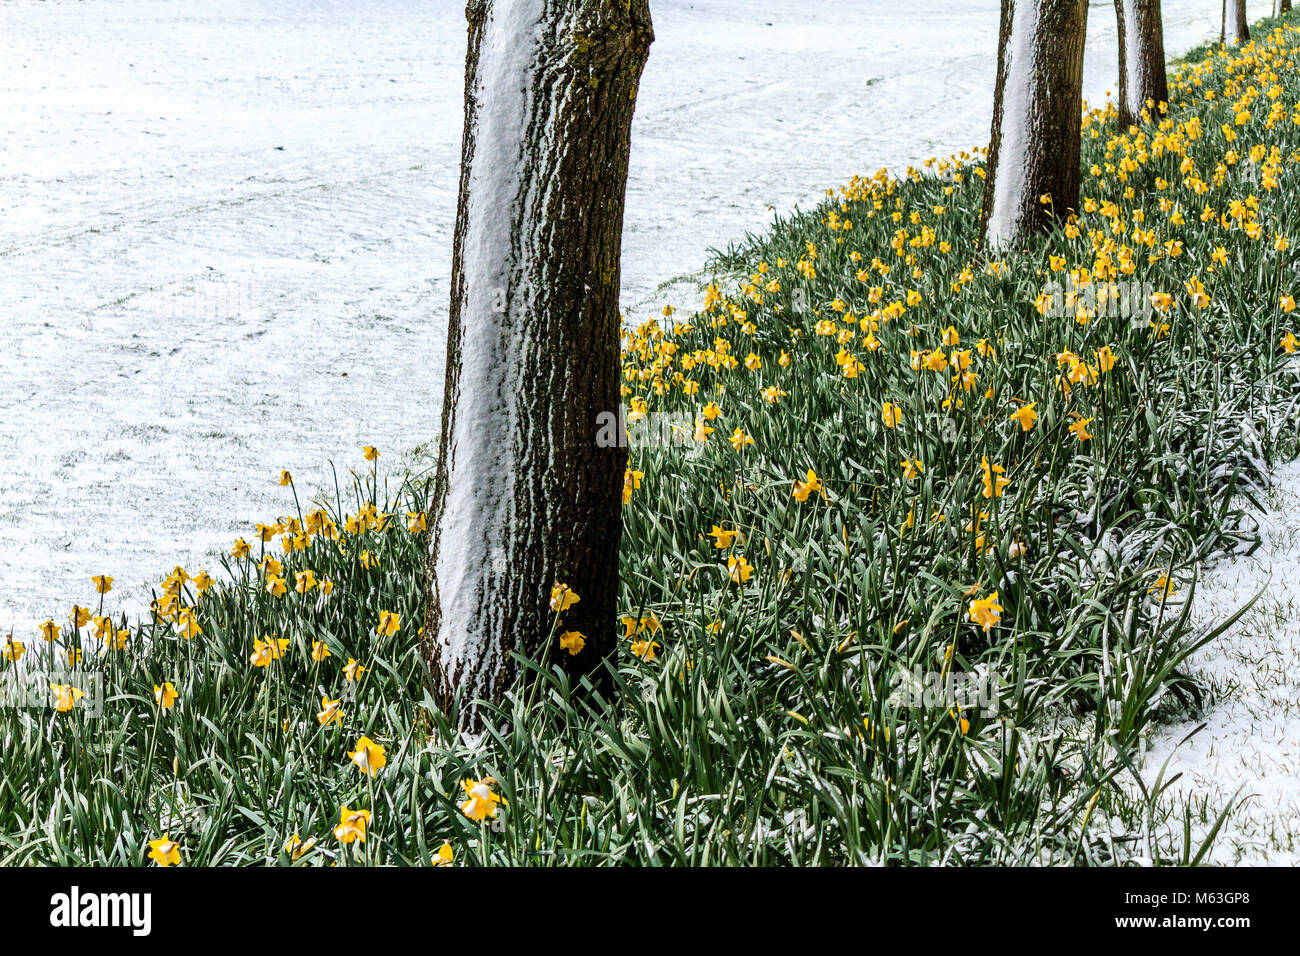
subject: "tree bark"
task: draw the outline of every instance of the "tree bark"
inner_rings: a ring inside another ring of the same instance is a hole
[[[1148,99],[1153,103],[1151,115],[1156,116],[1158,103],[1167,102],[1168,92],[1160,0],[1115,0],[1118,28],[1119,58],[1119,123],[1121,130],[1137,124]]]
[[[1049,227],[1053,215],[1062,217],[1079,203],[1082,68],[1088,0],[1002,0],[997,83],[980,228],[982,245],[995,252],[1018,244],[1031,232]],[[1046,194],[1051,203],[1039,201]]]
[[[462,727],[478,723],[475,699],[498,700],[515,676],[514,652],[563,667],[570,675],[597,674],[614,646],[625,447],[597,444],[597,416],[618,411],[620,399],[620,257],[631,122],[640,79],[653,36],[648,0],[470,0],[462,165],[455,235],[440,454],[434,482],[426,572],[426,623],[420,644],[435,696],[449,710],[460,695]],[[561,613],[551,611],[552,585],[565,583],[580,599]],[[566,630],[583,634],[586,646],[574,656],[560,646],[559,635]]]
[[[1276,7],[1276,15],[1281,16],[1291,11],[1291,0],[1277,0]]]
[[[1250,40],[1250,33],[1247,20],[1245,0],[1229,0],[1230,9],[1229,14],[1232,21],[1232,36],[1234,42],[1244,42]]]

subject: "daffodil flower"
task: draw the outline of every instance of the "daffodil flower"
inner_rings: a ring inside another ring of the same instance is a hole
[[[381,636],[392,636],[397,633],[400,628],[400,614],[385,610],[381,610],[379,622],[376,628],[376,633]]]
[[[355,750],[348,753],[349,757],[362,773],[371,776],[375,775],[386,763],[386,752],[384,748],[373,741],[367,736],[363,736],[357,741]]]
[[[322,710],[316,714],[319,725],[326,726],[332,724],[341,725],[343,715],[340,698],[332,700],[327,697],[323,696],[321,702]]]
[[[351,809],[345,804],[342,808],[340,814],[340,822],[333,830],[333,834],[340,843],[348,844],[358,841],[364,843],[366,839],[367,830],[371,815],[370,810]]]
[[[431,866],[447,866],[452,864],[454,859],[454,854],[452,848],[449,843],[444,842],[434,854],[431,860]]]
[[[580,601],[580,596],[566,585],[558,582],[553,585],[549,603],[552,610],[557,613],[563,612]]]
[[[792,494],[796,501],[805,502],[811,494],[822,492],[822,483],[813,469],[808,469],[804,481],[796,480],[793,484]]]
[[[49,686],[54,697],[54,707],[57,712],[68,712],[75,708],[76,702],[84,696],[84,692],[80,689],[71,685],[51,683]]]
[[[154,696],[156,704],[165,712],[174,706],[180,696],[171,682],[166,682],[161,685],[154,685]]]
[[[998,602],[999,596],[996,591],[984,598],[973,600],[970,605],[968,613],[969,618],[986,632],[999,622],[1004,609]]]
[[[560,636],[559,642],[562,649],[568,652],[571,656],[575,656],[581,652],[585,646],[586,640],[585,636],[579,632],[575,631],[565,631]]]
[[[462,785],[468,797],[461,805],[462,814],[477,822],[495,817],[499,805],[505,805],[506,801],[492,790],[495,780],[489,776],[479,781],[465,779]]]
[[[155,861],[160,867],[166,867],[170,865],[179,865],[181,861],[179,844],[171,839],[167,832],[161,838],[149,841],[150,850],[148,854],[148,858]]]

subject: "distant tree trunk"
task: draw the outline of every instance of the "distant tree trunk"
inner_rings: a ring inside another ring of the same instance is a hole
[[[1275,16],[1281,16],[1291,11],[1291,0],[1277,0],[1275,8]]]
[[[1115,0],[1118,26],[1119,60],[1119,123],[1121,130],[1137,123],[1147,100],[1157,104],[1168,101],[1168,93],[1160,0]]]
[[[425,625],[421,645],[435,695],[448,708],[456,697],[498,700],[514,676],[514,652],[558,664],[572,676],[595,672],[614,647],[626,445],[597,444],[597,417],[620,404],[620,256],[631,124],[639,82],[653,36],[647,0],[470,0],[462,166],[454,246],[441,443],[430,512]],[[557,616],[550,605],[553,583],[566,584],[580,599]],[[586,644],[575,656],[559,646],[559,632],[581,632]],[[463,726],[478,723],[473,707],[461,712]]]
[[[1079,203],[1082,68],[1088,0],[1002,0],[997,82],[980,228],[983,245],[994,252],[1020,243],[1030,232],[1047,227],[1053,214],[1062,217]],[[1051,203],[1039,202],[1043,195],[1050,196]]]
[[[1244,42],[1250,39],[1250,33],[1247,20],[1245,0],[1228,0],[1230,8],[1230,15],[1232,19],[1232,36],[1234,42]]]

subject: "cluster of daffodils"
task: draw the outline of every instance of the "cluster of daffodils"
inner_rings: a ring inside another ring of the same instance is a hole
[[[819,212],[819,237],[784,244],[779,230],[732,290],[710,284],[700,313],[684,322],[671,310],[624,332],[622,389],[634,458],[623,491],[626,505],[655,480],[656,455],[637,446],[637,423],[658,410],[694,420],[691,455],[710,463],[721,494],[699,533],[727,552],[724,580],[741,587],[763,569],[746,540],[762,541],[769,529],[735,523],[729,511],[776,510],[782,472],[797,504],[833,503],[825,488],[898,514],[899,534],[935,537],[946,513],[963,512],[964,546],[1002,562],[1024,559],[1043,532],[1029,520],[1052,476],[1067,468],[1094,483],[1119,442],[1130,441],[1133,416],[1152,414],[1145,367],[1178,362],[1174,331],[1193,337],[1231,321],[1242,262],[1255,274],[1282,277],[1263,320],[1278,329],[1272,341],[1279,356],[1300,351],[1300,340],[1286,324],[1295,307],[1291,237],[1280,222],[1279,198],[1292,185],[1300,152],[1281,146],[1300,125],[1300,102],[1284,93],[1283,78],[1296,73],[1296,30],[1286,26],[1264,40],[1219,52],[1173,77],[1170,104],[1148,103],[1140,126],[1116,130],[1114,107],[1085,110],[1083,137],[1099,143],[1076,210],[1059,210],[1058,227],[1033,255],[1018,251],[992,261],[975,250],[968,220],[977,212],[986,174],[982,149],[928,162],[900,180],[881,172],[846,184]],[[820,414],[840,420],[858,469],[854,474],[825,459],[826,479],[800,461],[802,435]],[[982,605],[970,619],[983,633],[1005,621]],[[793,570],[774,566],[772,576],[785,584]],[[934,514],[928,525],[915,520],[922,505]],[[708,585],[709,577],[693,573],[690,585]]]

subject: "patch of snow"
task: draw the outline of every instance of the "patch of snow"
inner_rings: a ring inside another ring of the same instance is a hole
[[[1211,850],[1211,862],[1300,865],[1300,461],[1276,470],[1268,511],[1259,516],[1263,545],[1254,555],[1234,555],[1208,564],[1194,596],[1193,621],[1202,625],[1224,620],[1266,587],[1264,595],[1235,625],[1198,652],[1188,661],[1191,671],[1207,680],[1218,698],[1202,719],[1162,728],[1150,741],[1142,772],[1148,784],[1155,780],[1166,760],[1165,780],[1182,773],[1169,792],[1172,807],[1193,806],[1193,833],[1200,841],[1220,811],[1236,797],[1239,801]],[[1181,839],[1182,816],[1176,816],[1168,826]],[[1203,721],[1207,726],[1185,743],[1179,743]]]
[[[481,42],[475,92],[474,139],[463,253],[466,292],[462,305],[460,349],[461,368],[448,462],[449,478],[446,511],[434,532],[439,543],[435,573],[442,613],[440,646],[448,648],[448,665],[475,662],[499,649],[485,645],[482,617],[485,611],[482,588],[489,575],[483,565],[494,544],[512,534],[513,474],[496,459],[482,455],[483,436],[493,436],[501,449],[507,447],[517,433],[519,390],[510,382],[516,368],[509,351],[517,344],[520,311],[520,225],[527,184],[520,181],[518,159],[526,149],[545,3],[541,0],[500,0],[492,4]]]
[[[1124,87],[1128,94],[1125,106],[1134,116],[1138,116],[1145,105],[1141,95],[1146,86],[1141,49],[1142,26],[1138,17],[1137,0],[1122,0],[1124,22],[1128,28],[1124,53]]]
[[[1010,32],[1002,66],[1004,76],[1003,109],[1001,120],[998,162],[986,234],[989,249],[997,250],[1006,246],[1018,233],[1023,215],[1030,154],[1032,113],[1037,106],[1034,88],[1035,42],[1038,0],[1014,0]]]

